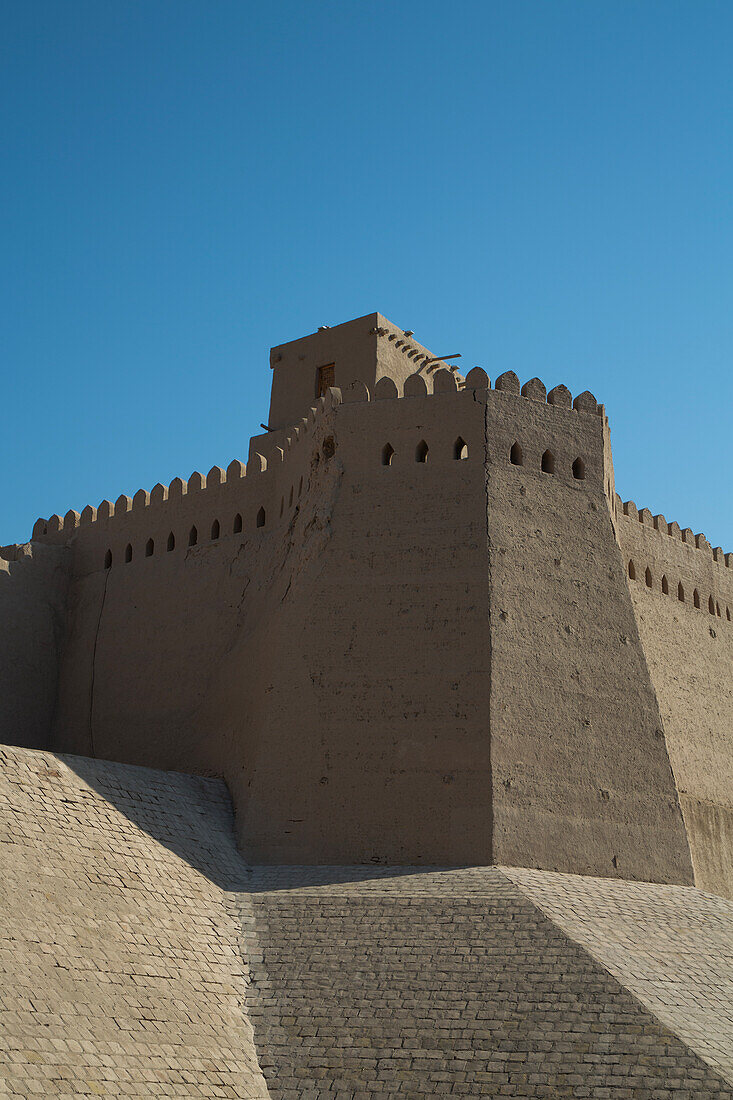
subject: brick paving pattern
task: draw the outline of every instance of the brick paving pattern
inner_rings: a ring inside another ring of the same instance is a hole
[[[651,1014],[598,963],[545,916],[504,873],[494,868],[438,871],[382,870],[365,879],[365,868],[261,869],[254,869],[250,895],[241,901],[245,948],[253,971],[248,1000],[260,1062],[273,1098],[295,1100],[459,1096],[696,1100],[733,1097],[733,1088]]]
[[[504,871],[549,917],[596,958],[652,1012],[729,1081],[733,1083],[733,902],[692,888],[587,877],[506,867]]]
[[[19,749],[0,749],[0,1097],[268,1097],[267,1089],[259,1071],[243,1003],[246,974],[238,947],[236,926],[225,906],[225,895],[211,878],[237,859],[231,835],[231,808],[223,782]]]
[[[733,1100],[731,957],[733,904],[696,890],[512,869],[333,868],[247,867],[235,848],[230,800],[221,781],[0,746],[0,1097],[93,1096],[362,1100],[451,1096],[628,1100]]]

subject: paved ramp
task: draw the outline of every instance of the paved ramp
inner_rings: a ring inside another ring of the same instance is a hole
[[[231,1097],[282,1100],[369,1100],[449,1096],[616,1100],[733,1100],[733,903],[692,889],[502,868],[250,868],[235,848],[230,801],[220,781],[19,749],[0,749],[0,1096]]]

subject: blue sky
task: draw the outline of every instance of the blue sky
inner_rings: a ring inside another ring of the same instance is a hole
[[[462,351],[464,367],[481,363],[493,378],[504,370],[594,392],[611,416],[618,492],[733,550],[728,420],[733,399],[733,5],[705,2],[515,0],[269,3],[139,0],[5,0],[0,5],[0,173],[3,505],[0,511],[0,544],[28,539],[35,519],[246,456],[248,439],[268,413],[269,346],[377,309],[437,351]]]

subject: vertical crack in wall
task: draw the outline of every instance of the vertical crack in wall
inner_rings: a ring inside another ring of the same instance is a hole
[[[94,742],[93,725],[94,689],[95,679],[95,670],[97,646],[106,596],[108,582],[110,573],[108,568],[105,573],[105,578],[98,619],[96,625],[92,655],[90,687],[89,710],[89,730],[90,752],[93,759],[96,755]]]

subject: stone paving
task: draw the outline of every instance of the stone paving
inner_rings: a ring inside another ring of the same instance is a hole
[[[605,967],[652,1012],[729,1081],[733,1083],[733,901],[692,888],[587,877],[525,869],[503,868],[504,873],[549,917]]]
[[[225,905],[225,894],[213,879],[238,859],[232,840],[230,802],[223,782],[19,749],[0,749],[0,1097],[267,1097],[243,1003],[247,975],[237,944],[237,929]]]
[[[732,902],[691,889],[505,868],[247,867],[236,850],[228,791],[220,781],[0,746],[0,1097],[234,1097],[250,1100],[386,1100],[393,1097],[467,1096],[625,1100],[733,1100]]]
[[[240,900],[245,952],[252,968],[248,1003],[260,1061],[273,1097],[282,1100],[453,1096],[631,1098],[732,1098],[733,1087],[656,1018],[595,959],[541,912],[506,874],[495,868],[456,870],[333,868],[254,868],[248,895]]]

